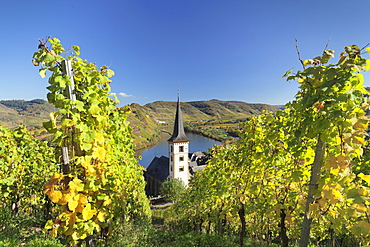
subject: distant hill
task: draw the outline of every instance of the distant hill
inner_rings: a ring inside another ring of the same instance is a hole
[[[276,112],[279,108],[266,104],[255,104],[238,101],[223,101],[212,99],[214,100],[203,101],[181,102],[181,107],[184,121],[197,121],[201,120],[224,119],[233,119],[246,118],[260,113],[264,110]],[[169,123],[173,122],[176,110],[176,101],[155,101],[157,102],[149,103],[141,107],[146,113],[157,121],[167,122]]]
[[[50,112],[56,111],[55,107],[47,102],[41,99],[35,99],[30,101],[20,100],[0,100],[0,124],[5,127],[11,128],[16,126],[20,124],[23,124],[32,128],[41,128],[43,122],[48,120]]]
[[[199,122],[212,124],[211,129],[215,127],[214,122],[235,122],[244,121],[253,115],[259,114],[264,110],[276,112],[279,108],[266,104],[253,104],[237,101],[207,100],[209,101],[203,101],[181,102],[181,107],[183,119],[186,125],[190,126],[190,123],[194,123]],[[176,106],[177,102],[173,101],[157,101],[143,106],[136,104],[131,104],[132,113],[130,114],[129,118],[135,143],[138,148],[142,148],[154,142],[160,138],[161,131],[172,132],[172,124],[174,120],[176,112]]]
[[[161,131],[172,131],[172,124],[174,120],[176,109],[176,101],[157,101],[143,106],[135,103],[130,105],[131,111],[128,118],[131,127],[134,140],[137,148],[142,148],[149,144],[154,142],[160,138]],[[255,114],[260,114],[262,110],[273,111],[277,111],[279,108],[266,104],[254,104],[237,101],[222,101],[215,99],[204,101],[181,102],[181,107],[185,123],[190,122],[220,120],[229,120],[246,119]],[[35,130],[35,135],[40,135],[45,134],[41,123],[49,120],[49,113],[57,110],[54,106],[41,99],[35,99],[30,101],[20,100],[0,100],[0,124],[5,127],[12,128],[20,124],[26,124],[31,130]]]

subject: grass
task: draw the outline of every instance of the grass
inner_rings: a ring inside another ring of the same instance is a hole
[[[24,215],[20,215],[16,217],[11,215],[7,210],[2,209],[0,212],[0,247],[16,246],[37,247],[60,247],[65,246],[60,243],[59,239],[55,239],[50,236],[42,231],[42,224],[35,218]]]

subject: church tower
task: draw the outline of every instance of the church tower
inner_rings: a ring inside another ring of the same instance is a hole
[[[182,116],[180,106],[179,94],[178,96],[177,107],[173,133],[170,139],[168,139],[169,149],[169,178],[178,178],[182,180],[187,187],[190,174],[189,176],[188,148],[190,140],[186,137],[183,125]]]

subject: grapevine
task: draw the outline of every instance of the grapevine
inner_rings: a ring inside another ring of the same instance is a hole
[[[0,127],[0,179],[1,201],[0,206],[7,210],[11,210],[13,217],[20,215],[30,215],[44,220],[48,218],[49,214],[44,209],[48,207],[48,203],[42,190],[43,185],[53,173],[57,171],[57,167],[49,165],[55,161],[53,148],[48,147],[47,142],[42,142],[34,138],[25,126],[19,126],[13,130],[11,130]]]
[[[141,217],[146,218],[150,217],[149,204],[144,191],[144,182],[142,178],[142,171],[134,156],[134,149],[127,117],[129,107],[117,108],[118,99],[110,92],[111,77],[115,74],[107,65],[99,68],[95,64],[79,58],[80,50],[78,46],[72,46],[72,50],[68,52],[63,48],[58,39],[52,38],[45,42],[40,41],[39,50],[33,54],[33,63],[42,67],[38,71],[42,77],[46,77],[46,72],[50,70],[48,101],[60,110],[51,114],[50,119],[44,126],[49,132],[54,134],[53,144],[57,146],[56,158],[58,163],[64,165],[61,173],[55,173],[45,186],[45,192],[51,201],[60,205],[56,219],[47,223],[46,228],[51,230],[51,234],[55,237],[59,234],[65,235],[68,241],[73,244],[105,229],[112,231],[110,227],[117,221],[123,219],[127,222],[134,218]],[[72,64],[74,84],[73,99],[68,94],[65,89],[72,84],[62,65],[64,58],[63,53]],[[68,165],[63,157],[62,147],[68,148]]]
[[[217,232],[222,235],[226,229],[239,232],[241,245],[243,245],[243,238],[247,235],[270,242],[278,237],[282,246],[288,246],[289,240],[299,241],[301,246],[307,246],[310,241],[320,241],[326,239],[333,242],[335,238],[351,238],[352,243],[370,244],[369,200],[370,188],[370,176],[366,167],[368,161],[362,157],[365,145],[365,138],[369,120],[364,111],[368,106],[367,92],[364,87],[362,71],[370,69],[370,62],[361,55],[365,51],[370,52],[369,48],[360,49],[355,45],[345,47],[337,63],[329,63],[333,57],[334,51],[327,50],[320,56],[302,61],[303,70],[295,73],[290,70],[284,75],[289,80],[296,80],[301,86],[293,102],[286,104],[285,110],[274,113],[267,113],[254,117],[243,125],[243,131],[238,141],[234,144],[214,148],[212,158],[205,169],[197,174],[191,182],[188,192],[173,208],[173,214],[180,216],[167,222],[174,224],[188,225],[189,228]]]

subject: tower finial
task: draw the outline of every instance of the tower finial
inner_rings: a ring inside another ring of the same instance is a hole
[[[168,141],[171,142],[187,142],[190,140],[186,137],[184,129],[180,105],[180,89],[178,89],[178,96],[176,113],[174,125],[174,129],[173,133],[171,137]]]
[[[178,96],[178,100],[180,96],[180,82],[178,82],[178,90],[177,88]]]

